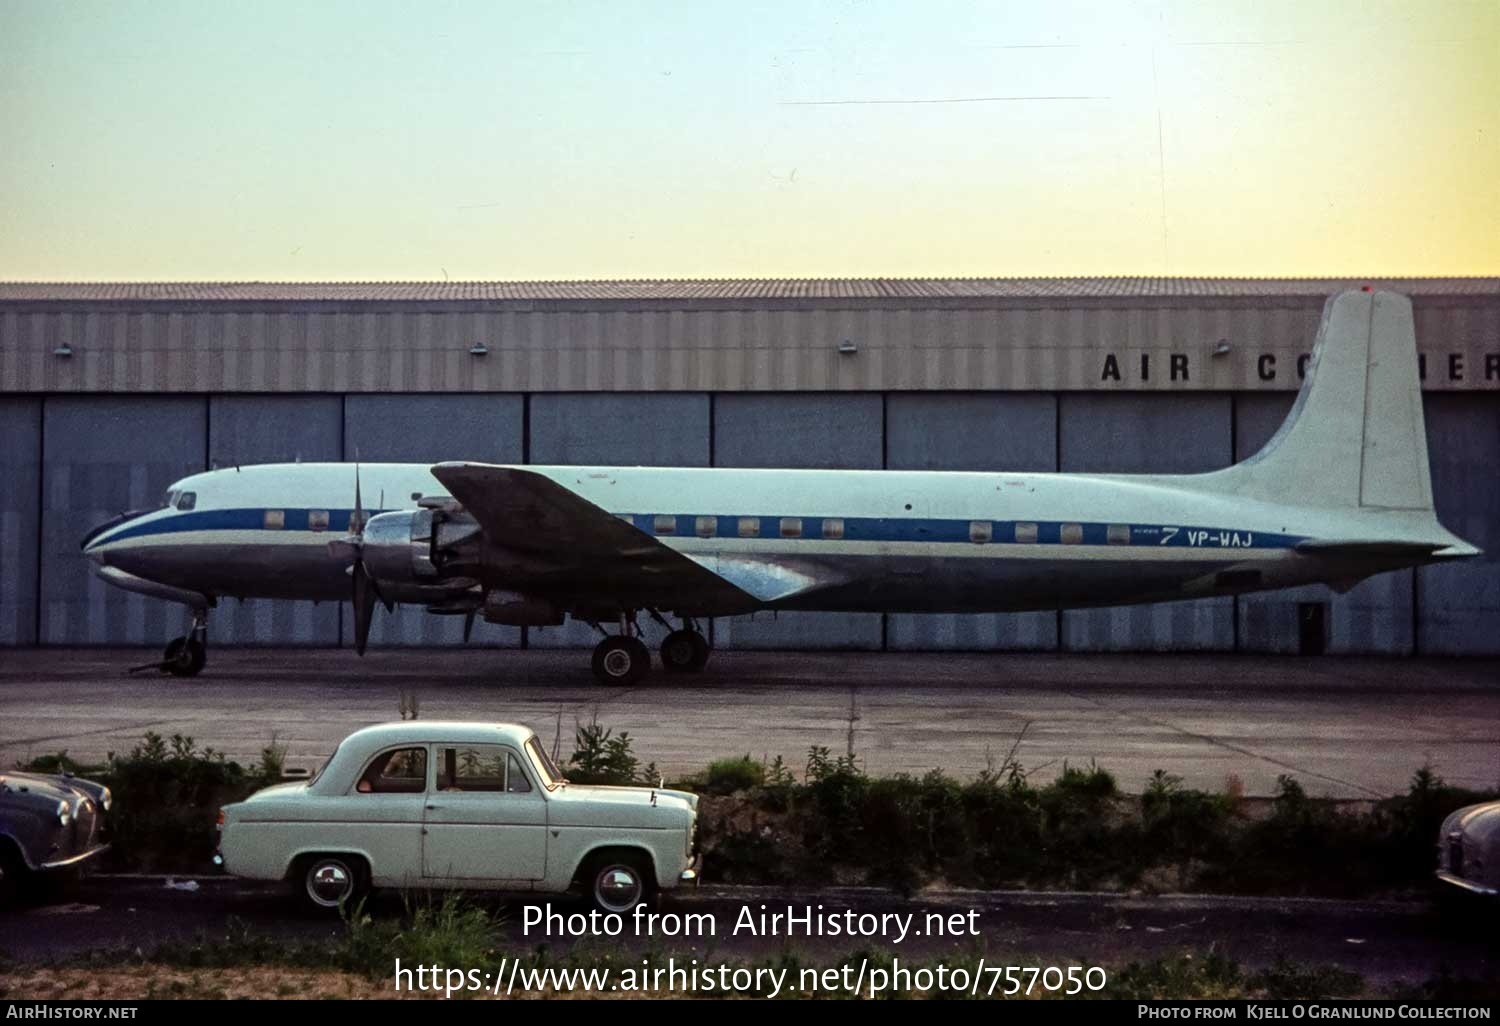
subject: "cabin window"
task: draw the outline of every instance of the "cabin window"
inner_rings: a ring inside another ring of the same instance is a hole
[[[825,518],[822,522],[822,537],[830,540],[839,540],[845,538],[845,526],[843,518]]]
[[[1117,525],[1113,524],[1108,526],[1107,531],[1107,543],[1113,545],[1128,545],[1131,541],[1131,531],[1129,525]]]
[[[781,518],[780,523],[780,533],[782,537],[789,538],[799,538],[803,536],[803,527],[801,518]]]
[[[738,533],[741,538],[756,538],[760,536],[760,519],[757,517],[740,517],[738,523]]]
[[[1080,524],[1072,523],[1066,523],[1061,525],[1060,534],[1060,539],[1063,544],[1080,544],[1083,540],[1083,529]]]
[[[355,790],[361,793],[423,793],[426,789],[426,747],[410,747],[390,750],[375,757],[359,780]]]
[[[194,510],[196,503],[196,492],[188,491],[182,493],[178,498],[176,508],[180,511],[185,511]]]
[[[706,538],[711,538],[716,534],[717,518],[712,516],[700,516],[696,518],[696,533],[699,537]]]
[[[1023,544],[1035,544],[1038,540],[1038,527],[1036,523],[1028,522],[1018,522],[1015,526],[1015,542]]]
[[[676,517],[672,515],[658,515],[654,517],[654,530],[657,535],[672,535],[676,533]]]
[[[280,530],[285,528],[285,514],[283,510],[271,510],[269,509],[264,511],[263,520],[263,525],[266,530]]]
[[[988,521],[974,521],[970,523],[969,534],[971,542],[978,544],[990,543],[993,533],[992,523]]]
[[[318,532],[327,530],[329,526],[330,518],[329,512],[325,510],[310,510],[308,516],[308,526],[310,531]]]

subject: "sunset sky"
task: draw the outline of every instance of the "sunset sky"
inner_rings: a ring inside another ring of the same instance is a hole
[[[0,0],[0,280],[318,280],[848,276],[1500,274],[1500,0],[1087,2],[407,2],[148,0]]]

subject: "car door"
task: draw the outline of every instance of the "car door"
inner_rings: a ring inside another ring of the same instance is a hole
[[[423,876],[428,878],[479,881],[537,881],[545,876],[547,844],[547,804],[543,791],[524,768],[520,753],[506,745],[490,744],[435,744],[435,781],[425,804],[423,839]]]

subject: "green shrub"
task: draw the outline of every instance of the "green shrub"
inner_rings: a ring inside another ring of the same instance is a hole
[[[746,754],[741,757],[729,758],[716,760],[710,764],[703,779],[702,790],[707,794],[726,795],[762,787],[766,781],[766,767]]]
[[[655,786],[660,782],[654,762],[642,768],[633,751],[633,742],[627,731],[616,736],[609,730],[594,722],[578,727],[575,734],[575,750],[569,759],[568,779],[574,783],[625,786],[639,784]]]

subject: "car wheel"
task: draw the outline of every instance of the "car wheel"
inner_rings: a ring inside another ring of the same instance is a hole
[[[642,903],[653,908],[657,895],[657,884],[648,860],[636,854],[613,854],[593,860],[585,878],[590,904],[603,913],[626,914]]]
[[[353,905],[364,896],[368,886],[367,869],[361,859],[343,855],[319,855],[304,860],[297,877],[301,897],[307,907],[321,913],[334,913]]]

